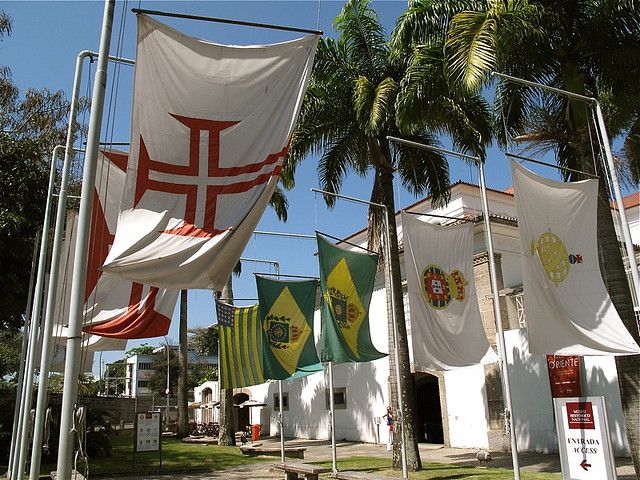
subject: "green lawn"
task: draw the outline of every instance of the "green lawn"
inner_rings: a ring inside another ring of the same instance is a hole
[[[230,447],[214,445],[186,444],[174,438],[163,438],[163,454],[162,473],[218,470],[260,462],[273,462],[277,457],[249,457],[242,455],[237,447]],[[113,437],[111,457],[90,459],[89,464],[91,476],[107,476],[117,474],[134,474],[139,475],[160,473],[159,459],[158,452],[136,453],[135,466],[135,472],[133,468],[133,432],[129,430]],[[55,469],[55,465],[42,465],[41,474],[46,474]],[[84,470],[84,465],[78,465],[80,473]]]
[[[409,480],[443,479],[456,480],[468,479],[473,480],[505,480],[514,479],[512,470],[497,468],[486,468],[462,467],[446,464],[424,463],[422,472],[409,472]],[[401,477],[401,471],[389,469],[389,459],[375,457],[356,456],[338,460],[338,469],[342,471],[350,470],[375,473],[386,476],[394,476]],[[522,472],[522,480],[561,480],[561,475],[556,473]],[[330,467],[332,462],[319,462],[318,465]]]
[[[279,457],[249,457],[242,455],[237,447],[226,447],[214,445],[185,444],[174,438],[163,438],[163,460],[162,473],[180,472],[180,473],[213,471],[261,462],[270,462],[279,461]],[[133,468],[133,432],[126,431],[113,437],[113,448],[111,457],[90,459],[90,475],[94,477],[133,474],[142,476],[160,473],[158,457],[157,452],[136,454],[135,472]],[[445,480],[509,480],[513,478],[513,472],[509,469],[462,467],[446,464],[425,463],[421,472],[410,473],[410,480],[440,479]],[[351,470],[376,473],[387,476],[401,477],[401,471],[390,469],[390,459],[376,457],[355,456],[337,460],[340,471]],[[554,473],[523,472],[522,476],[523,480],[560,480],[561,475]],[[46,474],[55,469],[55,465],[42,465],[41,474]],[[331,461],[317,464],[330,467]],[[79,471],[83,472],[84,466],[79,464]]]

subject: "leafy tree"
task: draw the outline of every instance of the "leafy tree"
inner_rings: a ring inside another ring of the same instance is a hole
[[[24,311],[28,295],[29,276],[36,233],[41,226],[45,201],[50,157],[55,145],[62,144],[66,138],[69,104],[62,91],[28,89],[21,93],[11,79],[11,72],[8,67],[0,66],[0,189],[3,193],[0,199],[0,267],[3,272],[0,282],[0,302],[3,306],[0,316],[0,327],[16,331],[23,325],[21,315]],[[0,10],[0,40],[4,40],[11,32],[12,26],[11,19]],[[86,101],[80,108],[86,108]]]
[[[479,89],[489,81],[489,72],[494,70],[598,99],[602,105],[609,136],[624,139],[624,164],[635,181],[639,181],[640,148],[640,9],[635,1],[605,1],[496,0],[488,2],[467,2],[471,9],[455,16],[451,24],[445,49],[448,79],[470,89]],[[597,174],[602,179],[607,178],[601,151],[597,143],[590,107],[581,102],[508,83],[499,83],[496,88],[497,123],[505,128],[506,136],[498,129],[502,143],[513,137],[521,148],[544,152],[554,152],[559,165]],[[631,297],[610,210],[610,198],[605,181],[601,181],[597,213],[599,260],[605,283],[616,308],[636,342],[640,340]],[[636,472],[640,472],[640,367],[638,356],[625,356],[616,358],[627,435]],[[582,180],[581,174],[563,173],[566,180]]]
[[[457,148],[482,155],[490,137],[490,120],[488,107],[481,96],[450,88],[443,75],[441,50],[444,39],[443,33],[423,48],[431,54],[418,59],[415,55],[411,41],[403,42],[401,37],[406,34],[402,17],[395,30],[391,46],[379,21],[368,0],[349,0],[334,23],[339,35],[339,39],[323,38],[319,43],[313,73],[305,98],[285,169],[291,178],[298,163],[309,154],[319,154],[319,181],[322,189],[338,193],[348,172],[364,176],[371,171],[373,179],[370,201],[385,204],[389,212],[391,267],[394,273],[395,309],[400,376],[400,394],[404,407],[404,437],[407,445],[409,470],[421,469],[414,406],[413,378],[410,369],[402,293],[393,189],[394,176],[398,175],[404,186],[416,195],[430,194],[435,204],[445,204],[449,197],[449,178],[447,161],[441,154],[393,144],[386,139],[388,135],[400,136],[429,145],[440,145],[435,134],[448,133]],[[369,212],[368,230],[369,248],[379,251],[383,211],[372,207]],[[392,404],[398,412],[399,397],[396,387],[393,336],[393,316],[388,323]],[[399,445],[397,440],[394,447],[394,466],[400,464]],[[326,204],[333,206],[335,198],[325,197]],[[292,179],[285,186],[294,185]],[[441,20],[446,26],[446,16]]]
[[[188,329],[189,336],[188,341],[189,348],[193,348],[198,355],[216,356],[218,353],[218,328],[200,327],[196,327]]]
[[[156,348],[145,343],[145,344],[135,347],[130,349],[125,352],[125,358],[129,358],[136,355],[149,355],[153,354],[153,353]]]
[[[21,349],[22,335],[16,335],[14,332],[8,331],[0,331],[0,382],[10,380],[12,384],[17,378],[5,378],[6,376],[16,374],[19,368],[19,364],[21,355]]]

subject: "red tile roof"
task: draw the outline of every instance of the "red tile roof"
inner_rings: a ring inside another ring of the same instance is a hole
[[[635,192],[622,198],[623,205],[625,209],[631,208],[640,205],[640,192]],[[617,202],[613,201],[611,207],[617,209]]]

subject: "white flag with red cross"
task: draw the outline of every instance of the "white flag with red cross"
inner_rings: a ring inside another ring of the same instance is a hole
[[[140,284],[100,270],[112,244],[124,189],[128,159],[127,155],[120,152],[101,152],[93,202],[84,315],[84,332],[107,337],[124,339],[149,338],[165,335],[168,331],[177,300],[178,291]]]
[[[84,299],[84,345],[91,350],[124,350],[127,339],[156,337],[167,334],[177,299],[178,291],[143,285],[100,270],[113,241],[125,180],[128,157],[124,152],[100,152],[93,200],[86,287]],[[66,337],[66,333],[60,329],[68,323],[70,298],[70,284],[77,230],[77,212],[68,211],[65,236],[62,250],[59,280],[57,288],[54,320],[57,326],[53,337]]]
[[[309,78],[318,39],[316,35],[273,45],[239,47],[220,45],[189,37],[146,16],[139,15],[130,162],[123,201],[114,242],[103,269],[135,281],[167,288],[221,288],[230,275],[275,189]]]

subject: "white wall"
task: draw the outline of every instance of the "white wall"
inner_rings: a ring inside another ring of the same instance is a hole
[[[558,450],[557,437],[545,355],[529,355],[526,334],[524,330],[512,330],[505,332],[513,402],[518,447],[522,451],[549,452]],[[587,373],[581,378],[583,396],[604,396],[610,425],[612,445],[615,455],[629,455],[629,450],[624,431],[623,416],[617,382],[617,374],[613,357],[605,356],[597,357],[583,357],[583,371]]]
[[[376,361],[352,364],[333,364],[334,388],[346,387],[347,409],[336,409],[336,439],[376,443],[376,426],[374,422],[374,416],[382,416],[389,401],[388,386],[388,356]],[[285,432],[286,437],[316,438],[329,439],[329,417],[325,401],[325,391],[328,386],[328,376],[326,372],[320,372],[301,379],[283,381],[283,392],[288,394],[289,410],[284,412]],[[370,310],[370,328],[373,345],[381,352],[388,352],[387,345],[386,296],[381,284],[377,284],[374,290]],[[269,406],[261,408],[260,419],[263,433],[267,432],[271,435],[278,435],[277,413],[274,409],[274,394],[278,393],[277,381],[248,388],[252,399],[265,402]],[[319,311],[315,312],[314,327],[317,344],[319,339],[320,325]],[[380,441],[386,444],[386,428],[380,428]],[[254,418],[257,418],[257,409],[254,409]]]
[[[488,413],[486,396],[484,366],[478,365],[449,371],[444,374],[450,444],[452,447],[465,448],[488,448]]]

